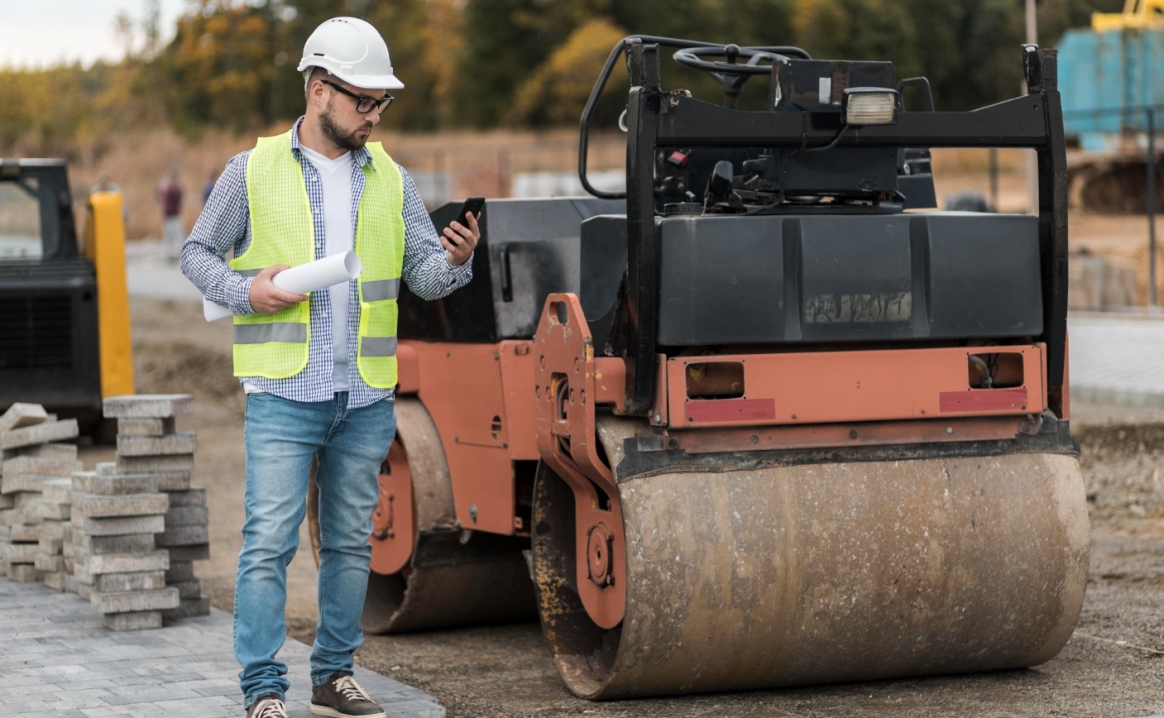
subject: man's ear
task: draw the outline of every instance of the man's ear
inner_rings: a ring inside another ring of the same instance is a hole
[[[326,77],[325,73],[320,72],[318,67],[314,69],[309,78],[306,93],[307,100],[309,105],[313,103],[317,98],[322,102],[328,88],[322,80]]]
[[[308,104],[322,108],[326,106],[327,102],[327,96],[328,88],[321,78],[315,78],[310,85],[308,95]]]

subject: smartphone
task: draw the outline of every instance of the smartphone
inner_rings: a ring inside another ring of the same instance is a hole
[[[468,216],[471,214],[475,216],[481,212],[485,203],[485,197],[481,196],[474,196],[466,199],[460,209],[455,220],[468,227]]]

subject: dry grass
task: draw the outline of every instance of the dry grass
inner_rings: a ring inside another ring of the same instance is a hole
[[[208,131],[196,143],[184,139],[169,129],[158,130],[110,138],[98,157],[90,153],[77,153],[80,158],[70,164],[71,182],[78,197],[82,197],[104,171],[121,186],[128,210],[127,236],[131,239],[158,237],[161,231],[161,209],[155,198],[155,187],[172,170],[177,170],[187,192],[182,215],[188,230],[202,208],[202,193],[211,173],[220,171],[232,156],[253,146],[255,137]],[[538,133],[499,130],[485,133],[457,132],[421,135],[378,132],[372,138],[383,142],[388,153],[412,172],[450,173],[453,179],[453,196],[479,195],[499,197],[509,196],[513,174],[528,171],[572,171],[577,163],[577,130],[564,129]],[[622,168],[626,156],[623,135],[595,135],[591,141],[590,166],[594,169]],[[274,127],[264,134],[283,132],[286,127]]]
[[[986,176],[989,170],[989,161],[990,151],[985,149],[935,149],[931,151],[935,174],[958,175],[978,174]],[[999,149],[996,156],[1001,175],[1022,174],[1025,170],[1025,161],[1026,151],[1014,149]]]
[[[218,173],[232,156],[254,145],[254,137],[211,131],[192,143],[167,128],[107,139],[99,156],[84,152],[70,165],[71,181],[79,197],[105,172],[120,185],[128,208],[127,236],[132,239],[161,236],[161,215],[154,188],[170,170],[177,170],[187,190],[183,215],[187,228],[192,226],[201,209],[202,192],[212,172]],[[514,173],[533,171],[574,171],[577,165],[577,129],[567,128],[542,132],[498,130],[487,132],[452,132],[420,135],[378,131],[373,138],[382,141],[392,156],[412,172],[447,173],[453,177],[453,196],[483,195],[489,197],[508,197]],[[934,150],[934,167],[939,179],[939,200],[956,191],[975,189],[988,193],[988,153],[984,150]],[[1004,211],[1024,211],[1026,204],[1022,152],[1005,149],[999,153],[1001,206]],[[605,134],[592,137],[589,166],[593,169],[613,169],[625,166],[625,143],[622,134]],[[282,126],[269,128],[265,135],[284,131]]]
[[[161,211],[154,197],[154,188],[171,168],[177,168],[188,192],[183,212],[187,228],[191,227],[201,209],[202,189],[212,171],[220,171],[231,156],[254,145],[254,137],[209,132],[196,142],[187,141],[168,129],[110,138],[98,158],[88,155],[70,165],[72,184],[80,197],[104,170],[122,186],[129,210],[128,236],[132,239],[160,236]],[[414,173],[448,173],[453,177],[453,196],[483,195],[489,197],[509,196],[513,174],[528,171],[575,171],[577,160],[577,132],[573,127],[543,132],[498,130],[489,132],[452,132],[422,135],[379,132],[373,138],[382,141],[394,158]],[[1142,304],[1147,300],[1147,223],[1143,217],[1094,215],[1072,211],[1070,219],[1071,250],[1118,256],[1136,262]],[[974,189],[990,197],[989,150],[939,149],[932,152],[939,206],[953,193]],[[1026,212],[1029,205],[1025,166],[1025,150],[998,150],[998,208],[1004,212]],[[590,168],[611,169],[625,166],[625,142],[622,134],[596,135],[591,141]],[[1157,273],[1164,298],[1164,267]],[[272,127],[266,134],[281,132],[284,127]]]

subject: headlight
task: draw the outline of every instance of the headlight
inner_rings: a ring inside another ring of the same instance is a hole
[[[842,101],[842,116],[846,125],[861,126],[893,124],[895,120],[897,101],[897,92],[890,89],[871,87],[858,87],[844,89]]]

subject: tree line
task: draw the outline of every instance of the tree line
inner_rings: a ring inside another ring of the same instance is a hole
[[[562,126],[576,123],[595,79],[614,43],[628,34],[641,33],[746,45],[799,45],[820,59],[893,60],[899,77],[928,75],[938,109],[965,110],[1014,96],[1022,79],[1018,48],[1024,37],[1023,0],[248,0],[190,0],[168,43],[160,44],[155,2],[148,1],[144,20],[121,17],[118,30],[126,40],[126,56],[121,62],[39,68],[0,68],[0,150],[50,150],[95,143],[108,134],[167,124],[192,137],[209,127],[249,131],[299,116],[303,107],[303,79],[295,70],[307,35],[325,19],[339,15],[359,16],[376,26],[388,42],[396,72],[406,85],[384,119],[385,126],[404,131]],[[1123,0],[1041,0],[1038,7],[1041,45],[1052,46],[1066,28],[1087,25],[1092,11],[1118,11]],[[690,88],[698,95],[714,99],[716,86],[709,78],[664,59],[664,86]],[[620,113],[628,82],[621,66],[602,104],[601,120],[611,122]],[[767,94],[762,82],[753,81],[742,106],[754,106]]]

